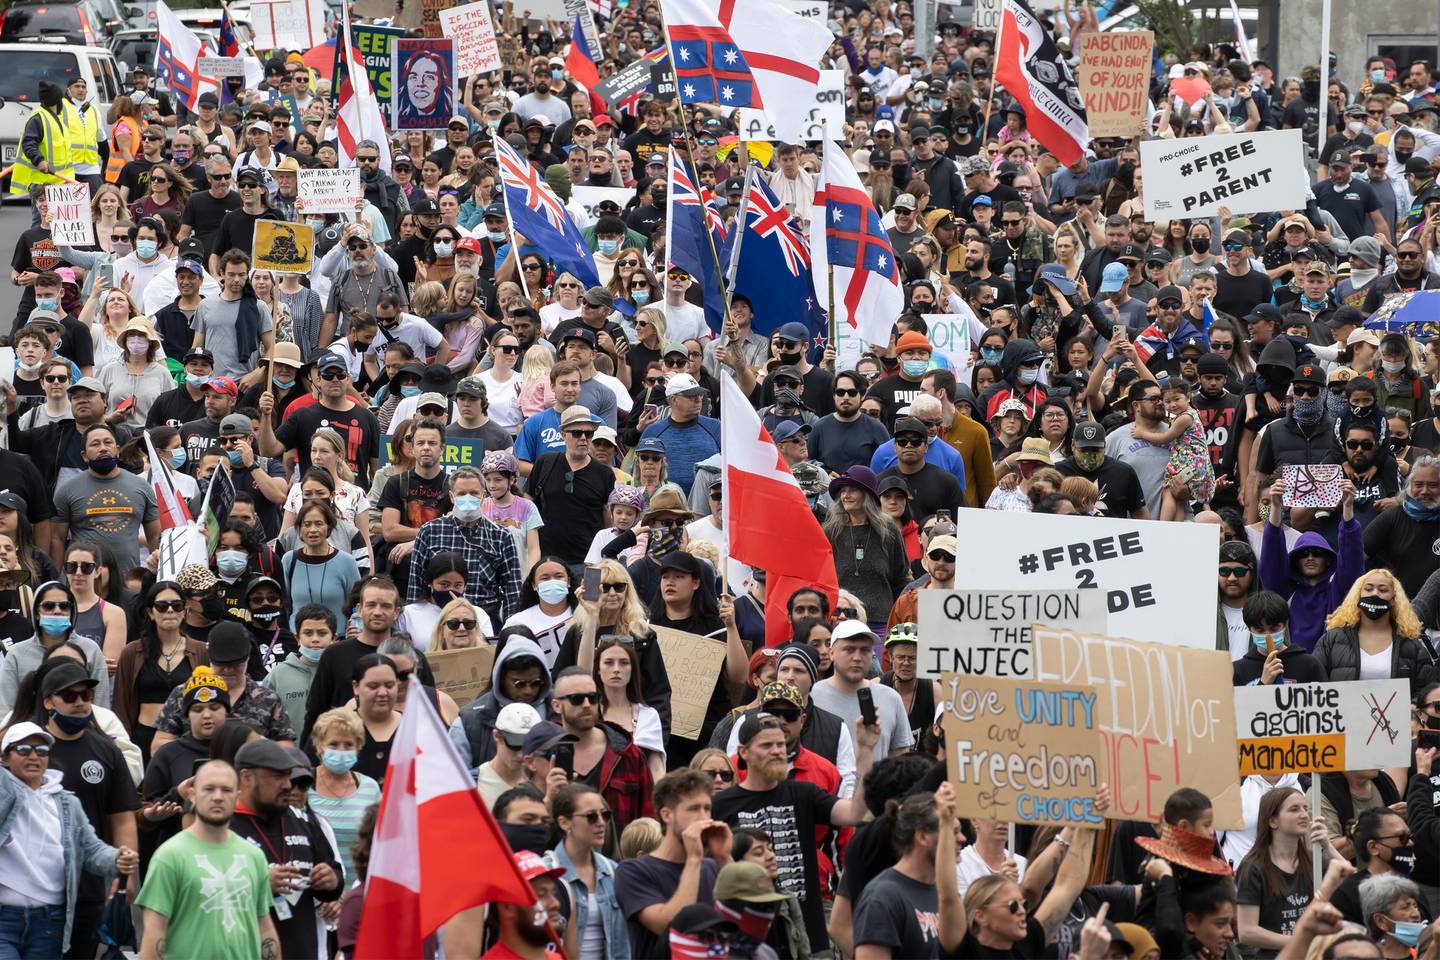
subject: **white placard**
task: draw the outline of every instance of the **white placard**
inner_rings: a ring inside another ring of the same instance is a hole
[[[845,70],[821,69],[814,104],[810,110],[807,129],[801,139],[808,142],[823,140],[823,127],[828,126],[831,140],[842,140],[845,120]],[[773,122],[765,111],[751,108],[740,108],[738,122],[741,139],[753,141],[777,141],[781,139],[776,132]]]
[[[626,204],[634,195],[634,189],[623,187],[575,186],[571,188],[572,199],[582,207],[592,223],[601,215],[597,210],[598,205],[605,200],[612,200],[617,203],[623,213]]]
[[[1216,636],[1215,603],[1211,587],[1218,558],[1219,534],[1209,525],[1166,523],[1138,520],[970,510],[959,510],[955,518],[957,543],[986,545],[983,550],[960,550],[953,582],[975,590],[1013,590],[1099,589],[1105,594],[1109,634],[1149,642],[1213,650]]]
[[[242,57],[222,57],[204,56],[197,59],[196,72],[201,76],[216,79],[231,76],[245,76],[245,63]]]
[[[356,213],[356,204],[363,198],[363,188],[360,181],[358,169],[301,169],[297,175],[297,211],[305,214]]]
[[[822,0],[782,0],[782,4],[792,12],[807,19],[812,19],[824,23],[828,21],[828,5]]]
[[[292,50],[307,50],[327,40],[325,29],[327,13],[324,0],[279,0],[260,5],[253,10],[251,20],[254,48],[259,51],[279,49]]]
[[[947,314],[924,314],[928,329],[928,337],[938,356],[944,359],[946,367],[956,375],[957,382],[968,383],[971,363],[971,314],[968,307],[961,303],[963,313]]]
[[[1289,683],[1244,686],[1235,688],[1236,732],[1240,773],[1331,772],[1408,766],[1410,759],[1410,683],[1404,679],[1391,680],[1293,684]]]
[[[1002,0],[974,0],[974,14],[972,25],[974,30],[982,32],[998,32],[1001,24],[1001,12]]]
[[[1145,184],[1145,215],[1148,220],[1164,220],[1215,216],[1225,206],[1234,215],[1305,207],[1309,178],[1304,166],[1302,132],[1297,129],[1142,141],[1140,147]]]
[[[88,184],[82,182],[51,185],[46,187],[46,201],[51,220],[52,241],[57,244],[77,247],[93,245],[95,241]]]
[[[486,73],[501,69],[501,58],[487,0],[479,1],[440,10],[438,14],[442,35],[454,41],[457,76],[469,76]]]
[[[1106,633],[1107,623],[1104,594],[1097,590],[1037,590],[993,591],[924,589],[918,592],[918,676],[936,679],[949,672],[1007,678],[1031,677],[1033,645],[1030,634],[1030,623],[1038,621],[1085,632]]]

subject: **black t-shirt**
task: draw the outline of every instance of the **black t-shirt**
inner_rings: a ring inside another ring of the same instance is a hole
[[[259,214],[251,214],[238,207],[224,215],[208,247],[209,253],[222,255],[232,249],[239,249],[248,255],[252,248],[256,221],[261,219],[280,220],[280,216],[272,210],[267,210]]]
[[[812,783],[785,779],[768,791],[751,790],[738,785],[722,791],[712,799],[712,817],[730,824],[732,829],[747,827],[759,829],[769,837],[777,858],[778,872],[775,882],[776,891],[795,895],[800,902],[811,944],[825,944],[828,938],[823,910],[815,841],[816,824],[828,824],[838,798]]]
[[[379,505],[381,509],[392,508],[399,511],[401,524],[418,530],[425,523],[449,512],[451,504],[445,488],[446,475],[442,469],[435,478],[427,479],[411,470],[394,476],[387,481],[380,498]]]
[[[219,423],[203,417],[183,424],[180,428],[183,443],[187,452],[188,464],[197,466],[206,450],[218,443],[219,433]]]
[[[275,432],[277,438],[287,450],[294,450],[298,457],[302,475],[310,466],[309,438],[320,428],[335,429],[346,442],[345,460],[355,475],[355,483],[363,489],[369,489],[371,461],[378,458],[381,432],[379,422],[369,410],[352,401],[350,409],[342,412],[333,410],[318,403],[297,410],[289,415]]]
[[[555,554],[569,563],[582,563],[595,534],[604,524],[604,506],[616,482],[613,468],[592,459],[579,470],[571,470],[564,451],[542,455],[536,462],[531,474],[529,491],[546,522],[539,530],[541,554]]]
[[[110,739],[91,729],[75,740],[56,738],[51,747],[50,768],[61,771],[63,787],[75,794],[89,822],[99,836],[113,844],[117,839],[109,834],[108,816],[136,810],[140,804],[128,767],[121,752]],[[104,896],[104,883],[101,876],[88,872],[82,872],[78,900],[100,901]]]
[[[651,236],[656,228],[663,224],[665,215],[664,209],[653,205],[648,202],[631,210],[626,219],[626,224],[630,229],[647,237]]]
[[[279,817],[262,818],[238,809],[229,826],[236,835],[251,843],[265,855],[267,864],[285,863],[297,867],[307,876],[314,865],[326,862],[339,877],[342,868],[323,830],[309,814],[286,807]],[[343,889],[320,894],[307,887],[289,904],[288,917],[283,918],[271,909],[283,956],[314,957],[324,954],[323,932],[315,921],[318,902],[338,899]]]
[[[865,396],[877,399],[882,405],[882,420],[887,426],[892,427],[898,410],[907,406],[922,394],[921,382],[907,380],[898,373],[884,377],[873,384]]]
[[[951,473],[940,467],[929,463],[922,463],[921,470],[913,474],[904,474],[897,465],[882,472],[880,478],[897,476],[904,480],[913,495],[911,507],[913,516],[919,521],[934,514],[937,510],[944,509],[951,511],[951,516],[958,516],[959,509],[965,506],[964,492],[958,480]]]
[[[1257,305],[1270,302],[1272,289],[1268,276],[1252,267],[1243,276],[1234,276],[1225,269],[1221,269],[1218,274],[1216,295],[1212,298],[1212,308],[1239,318],[1246,315]]]
[[[563,344],[564,338],[577,329],[589,329],[592,333],[605,332],[617,343],[626,336],[622,327],[613,321],[607,319],[599,330],[588,326],[579,316],[565,320],[558,324],[555,330],[548,339],[559,349]]]
[[[192,398],[185,386],[180,386],[161,394],[152,405],[147,416],[147,427],[153,426],[166,425],[178,428],[187,423],[204,417],[204,392],[197,398]]]
[[[801,398],[805,405],[818,416],[825,416],[834,412],[833,394],[834,374],[816,365],[812,365],[809,371],[802,375],[803,386]],[[774,402],[774,386],[768,376],[762,385],[762,405],[768,406]]]
[[[55,511],[53,498],[38,467],[34,464],[30,457],[7,450],[0,450],[0,477],[4,477],[6,486],[19,492],[25,499],[28,510],[27,517],[33,525],[54,518]],[[39,585],[32,582],[31,587]]]
[[[468,439],[481,440],[484,452],[511,449],[515,438],[492,420],[477,428],[467,428],[455,423],[449,424],[444,431],[447,438]]]
[[[68,359],[81,368],[94,367],[93,343],[89,329],[75,318],[68,315],[61,320],[62,332],[56,351],[59,356]]]
[[[215,198],[206,188],[191,194],[182,215],[181,224],[192,227],[192,236],[204,244],[207,255],[216,252],[212,244],[223,218],[232,211],[240,210],[242,201],[238,193],[232,191],[222,198]]]
[[[16,273],[52,271],[64,263],[47,227],[34,227],[21,233],[16,242],[11,264]],[[33,284],[22,288],[12,333],[24,325],[35,306],[35,296]]]
[[[1244,403],[1242,398],[1226,391],[1214,398],[1207,397],[1202,391],[1198,390],[1193,394],[1192,401],[1200,423],[1204,430],[1211,461],[1216,476],[1230,476],[1233,480],[1240,436],[1243,431]]]
[[[934,884],[921,883],[890,867],[865,887],[854,910],[853,941],[855,945],[870,944],[889,947],[891,956],[907,958],[937,958],[939,954],[939,938],[938,894]]]
[[[1253,861],[1243,864],[1238,872],[1237,904],[1259,907],[1258,923],[1261,928],[1285,936],[1291,935],[1299,918],[1312,899],[1311,877],[1300,875],[1302,871],[1288,873],[1275,866],[1274,870],[1280,881],[1279,888],[1272,888],[1258,862]]]
[[[1369,236],[1375,229],[1370,214],[1379,209],[1379,202],[1368,184],[1353,177],[1343,189],[1336,188],[1332,182],[1313,185],[1317,206],[1331,214],[1348,237]]]
[[[128,188],[128,202],[133,203],[143,199],[148,192],[148,186],[151,169],[162,161],[151,161],[141,156],[137,156],[134,160],[127,162],[122,169],[116,185],[122,188]]]
[[[1096,483],[1100,489],[1096,509],[1097,515],[1128,518],[1147,505],[1144,493],[1134,469],[1127,464],[1106,456],[1098,469],[1092,473],[1080,470],[1073,458],[1067,458],[1054,465],[1063,476],[1082,476]]]
[[[634,169],[637,174],[642,173],[650,157],[657,154],[663,157],[667,155],[671,140],[671,133],[663,128],[659,133],[652,133],[647,127],[643,126],[624,139],[623,148],[630,153],[634,161]]]
[[[668,935],[655,936],[639,919],[639,914],[650,906],[666,903],[673,895],[679,884],[685,864],[660,859],[650,854],[620,861],[615,870],[615,898],[627,920],[632,957],[664,960],[670,956]],[[707,858],[702,861],[696,904],[714,904],[713,889],[719,869],[713,860]]]

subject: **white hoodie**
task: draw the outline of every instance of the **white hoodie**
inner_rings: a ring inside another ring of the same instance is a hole
[[[64,862],[61,816],[56,796],[64,790],[61,784],[63,774],[57,770],[47,770],[41,789],[33,790],[21,783],[23,800],[18,806],[7,843],[0,845],[0,904],[27,907],[64,904],[65,900],[65,871],[54,867]],[[7,771],[0,775],[15,776]]]

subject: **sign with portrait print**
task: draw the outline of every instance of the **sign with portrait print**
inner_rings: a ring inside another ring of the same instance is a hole
[[[456,111],[454,55],[453,42],[450,38],[401,38],[394,41],[392,71],[392,130],[443,130]]]

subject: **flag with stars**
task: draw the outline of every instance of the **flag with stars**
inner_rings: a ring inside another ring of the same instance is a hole
[[[600,284],[592,253],[560,200],[535,166],[503,139],[496,139],[494,146],[503,188],[504,200],[511,223],[541,254],[550,259],[561,269],[574,273],[588,287]]]
[[[717,334],[723,327],[724,311],[720,272],[716,263],[716,257],[724,242],[724,233],[718,212],[712,206],[714,198],[707,188],[693,180],[678,149],[669,150],[669,180],[667,192],[669,236],[668,257],[669,264],[687,272],[699,286],[707,323]]]
[[[904,294],[892,247],[875,208],[847,157],[840,150],[825,150],[813,205],[809,234],[815,294],[824,302],[829,299],[829,269],[834,268],[834,310],[836,323],[848,323],[867,344],[887,344],[893,323],[904,309]]]
[[[781,139],[796,140],[803,134],[820,79],[818,63],[834,39],[827,25],[794,13],[777,0],[662,0],[663,17],[682,103],[711,102],[727,109],[741,107],[764,108],[770,116]]]
[[[808,241],[787,207],[779,201],[761,177],[754,177],[745,206],[744,240],[738,225],[731,230],[731,244],[739,242],[730,290],[758,305],[752,324],[754,331],[767,336],[784,323],[803,322],[811,332],[811,344],[823,350],[826,334],[824,304],[816,298]],[[731,264],[731,251],[727,248],[721,263]]]

